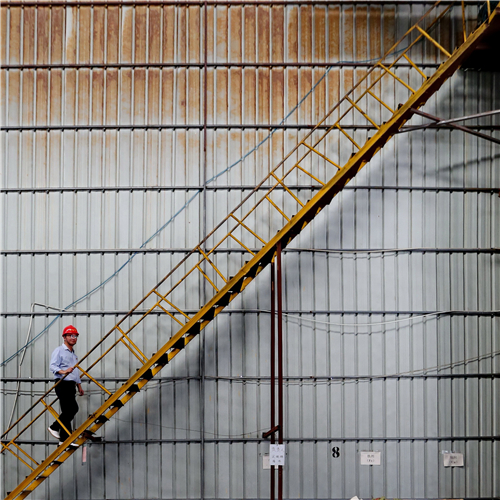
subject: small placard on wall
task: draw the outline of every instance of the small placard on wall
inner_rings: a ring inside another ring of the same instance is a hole
[[[464,465],[464,458],[462,453],[443,453],[443,459],[444,467],[463,467]]]
[[[263,468],[264,470],[268,470],[271,468],[270,463],[269,456],[268,454],[264,454],[263,457]]]
[[[380,466],[381,464],[381,452],[377,451],[361,451],[360,454],[360,465],[367,465]]]
[[[285,462],[285,445],[270,445],[269,460],[269,464],[272,466],[284,466]]]

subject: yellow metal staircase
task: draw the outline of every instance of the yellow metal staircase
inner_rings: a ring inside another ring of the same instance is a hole
[[[81,445],[125,405],[219,314],[231,301],[235,299],[272,260],[278,243],[286,247],[411,117],[415,110],[423,105],[457,69],[500,16],[487,2],[489,19],[468,36],[464,30],[461,45],[454,50],[445,48],[432,36],[438,22],[456,7],[463,9],[463,2],[441,7],[438,1],[359,81],[256,188],[197,246],[83,357],[78,366],[82,376],[96,384],[107,398],[72,434],[67,440],[39,463],[22,448],[20,438],[27,429],[48,412],[57,417],[53,402],[46,401],[53,387],[32,405],[2,436],[2,451],[15,456],[28,468],[29,474],[6,498],[25,498],[75,452],[70,443]],[[97,381],[91,373],[104,357],[116,349],[125,349],[137,359],[138,370],[117,390],[112,391]],[[160,311],[172,319],[171,337],[155,354],[146,354],[133,338],[134,329],[140,330],[147,318]],[[213,296],[192,316],[186,312],[181,284],[196,285],[201,276],[213,291]],[[412,59],[412,51],[421,43],[432,44],[442,55],[442,65],[430,75]],[[231,269],[222,269],[216,263],[216,251],[220,248],[237,248],[249,259],[245,264],[235,263],[235,274],[231,277]],[[406,102],[392,109],[384,98],[384,87],[404,91]],[[377,132],[367,140],[361,131],[353,131],[345,126],[355,123],[371,124]],[[317,186],[318,190],[310,200],[301,199],[305,190],[295,189],[300,183]],[[396,66],[403,62],[408,69],[405,79],[398,76]],[[281,222],[273,228],[274,218],[268,223],[270,206]],[[263,196],[258,196],[263,187],[270,187]],[[376,107],[378,116],[369,113]],[[132,320],[140,312],[139,320]],[[8,433],[16,435],[7,439]]]

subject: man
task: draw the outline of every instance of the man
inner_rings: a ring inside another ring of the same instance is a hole
[[[64,328],[62,335],[64,340],[63,344],[55,349],[52,354],[50,362],[50,369],[53,373],[55,377],[55,383],[59,382],[55,389],[57,395],[60,403],[61,411],[59,419],[64,428],[56,421],[47,428],[50,434],[59,440],[59,445],[63,443],[69,436],[65,429],[72,433],[72,428],[71,423],[79,408],[76,399],[76,387],[81,397],[84,393],[81,384],[81,380],[77,369],[73,369],[78,362],[78,359],[74,351],[74,347],[77,342],[79,333],[74,326],[70,325]],[[76,447],[75,442],[69,446]]]

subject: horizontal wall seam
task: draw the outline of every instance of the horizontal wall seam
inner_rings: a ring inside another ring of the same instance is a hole
[[[411,316],[416,315],[423,316],[427,315],[446,316],[478,316],[495,317],[500,316],[500,310],[484,311],[467,311],[463,310],[443,311],[405,311],[347,310],[283,310],[283,314],[308,315],[358,315],[379,316],[390,315],[394,316],[405,315]],[[33,312],[29,311],[23,312],[4,312],[0,313],[0,317],[23,317],[38,316],[42,317],[61,316],[83,316],[130,315],[144,315],[148,310],[139,310],[137,309],[133,311],[119,310],[91,310],[83,311]],[[258,309],[227,309],[227,308],[218,313],[221,314],[270,314],[270,310]],[[183,312],[188,315],[195,314],[199,310],[191,310],[185,309]],[[164,315],[166,313],[161,311],[152,311],[148,314]],[[180,313],[173,308],[169,313],[179,315]],[[347,326],[357,326],[355,324]]]
[[[99,124],[81,125],[77,124],[69,125],[13,125],[0,127],[0,131],[4,132],[53,131],[92,131],[149,130],[201,130],[205,128],[211,130],[267,130],[271,129],[288,130],[306,130],[310,129],[327,130],[332,128],[332,125],[292,124],[229,124],[224,124],[126,124],[122,125],[118,124],[108,125]],[[367,124],[352,124],[341,126],[346,130],[377,130],[375,126]],[[500,129],[500,125],[472,125],[467,128],[480,131],[483,130],[495,131]],[[455,127],[447,125],[436,127],[430,127],[418,129],[419,132],[427,131],[446,130],[460,132]],[[404,126],[399,131],[403,131],[407,128],[412,130],[413,126]]]
[[[156,62],[136,63],[126,62],[118,63],[94,63],[54,64],[50,63],[44,64],[6,64],[1,66],[1,69],[6,71],[13,70],[23,70],[84,69],[150,69],[173,68],[204,69],[206,65],[202,62]],[[238,62],[210,62],[206,64],[207,68],[299,68],[305,67],[310,68],[318,67],[322,68],[351,67],[371,68],[374,62],[318,62],[290,62],[286,61],[270,62],[261,61],[245,62]],[[439,68],[439,63],[424,63],[419,63],[419,68]],[[406,63],[397,63],[391,68],[411,68],[412,66]]]
[[[500,378],[500,373],[461,373],[457,374],[412,374],[390,375],[370,375],[348,376],[332,376],[328,375],[324,376],[283,376],[284,381],[337,381],[376,380],[431,379],[485,379]],[[245,376],[237,376],[233,377],[225,376],[217,376],[204,375],[203,377],[199,376],[173,377],[155,377],[155,381],[160,383],[165,382],[175,383],[175,382],[198,381],[204,379],[207,381],[221,381],[234,382],[261,381],[268,382],[272,378],[268,376],[257,376],[253,377]],[[19,382],[32,384],[37,383],[54,383],[53,377],[41,377],[37,378],[25,377],[3,377],[0,382],[7,383],[15,383]],[[125,377],[92,377],[99,382],[115,382],[120,383],[125,382],[129,379]],[[91,381],[82,381],[91,383]]]
[[[309,443],[362,442],[388,442],[439,441],[488,441],[495,442],[500,441],[500,436],[490,435],[488,436],[456,436],[392,437],[316,437],[312,438],[308,437],[284,437],[283,441],[287,443]],[[140,439],[108,440],[85,443],[89,445],[124,444],[199,444],[203,441],[200,439]],[[222,443],[226,443],[230,444],[235,443],[270,443],[270,439],[258,438],[203,438],[204,443],[217,444]],[[55,440],[26,440],[16,439],[17,445],[56,445]],[[7,444],[9,440],[1,440],[2,443]],[[199,432],[196,429],[189,432]]]
[[[97,7],[117,6],[121,7],[138,6],[173,6],[177,7],[196,6],[201,8],[207,6],[213,7],[250,6],[283,6],[296,5],[303,6],[312,5],[319,6],[345,5],[349,6],[364,5],[368,4],[366,0],[338,0],[334,1],[324,0],[236,0],[211,0],[206,2],[202,0],[156,0],[152,2],[149,0],[130,0],[125,3],[121,0],[111,0],[101,1],[97,0],[83,1],[73,1],[67,2],[63,0],[47,0],[42,3],[37,1],[11,2],[3,2],[2,7],[10,8],[15,7],[49,7],[53,6],[70,7],[92,6]],[[385,0],[370,0],[369,5],[396,5],[400,6],[409,5],[434,5],[436,0],[413,0],[409,1]],[[441,5],[451,5],[456,3],[456,0],[441,0]],[[477,0],[463,0],[464,5],[477,5]]]
[[[42,193],[87,192],[113,192],[126,191],[130,192],[139,191],[153,191],[157,192],[166,191],[199,191],[204,189],[216,191],[247,190],[256,190],[268,191],[271,186],[267,185],[262,185],[257,187],[252,185],[217,185],[195,186],[117,186],[53,187],[0,188],[0,192],[5,194]],[[376,185],[372,186],[353,185],[344,187],[343,191],[362,190],[384,190],[407,191],[441,192],[446,193],[483,193],[487,194],[500,195],[500,187],[450,187],[428,186],[378,186]],[[320,189],[322,186],[312,185],[286,185],[289,190],[313,189]],[[280,184],[274,189],[279,190],[285,190]]]
[[[489,496],[485,497],[471,497],[461,496],[460,499],[463,500],[500,500],[500,497],[493,497]],[[412,500],[442,500],[443,497],[432,497],[428,496],[424,498],[420,498],[412,496]],[[317,497],[313,499],[307,498],[301,498],[301,500],[345,500],[345,498],[334,498],[330,497],[326,499],[318,498]],[[138,500],[138,497],[126,498],[121,495],[119,499],[107,497],[107,500]],[[221,496],[216,498],[204,496],[201,500],[221,500]],[[234,498],[230,496],[228,497],[224,497],[224,500],[241,500],[241,497]],[[175,500],[193,500],[190,498],[182,498],[176,495]],[[252,498],[245,496],[245,500],[261,500],[261,498]],[[283,497],[283,500],[295,500],[297,499],[291,498]],[[94,500],[92,499],[88,499],[79,497],[79,500]],[[153,500],[164,500],[162,499],[154,498]]]
[[[46,249],[34,250],[1,250],[0,255],[7,256],[36,255],[65,255],[118,254],[174,254],[179,253],[184,254],[191,253],[193,249],[183,248],[130,248],[128,249],[70,249],[50,250]],[[435,253],[458,254],[495,254],[500,253],[500,248],[424,248],[364,249],[322,249],[290,248],[284,249],[282,253],[347,253]],[[248,253],[245,249],[219,248],[214,249],[206,248],[211,253],[220,253],[224,254],[231,253]],[[253,247],[252,251],[256,253],[260,250]]]

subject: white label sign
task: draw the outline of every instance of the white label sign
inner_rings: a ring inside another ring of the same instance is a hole
[[[360,464],[363,465],[369,465],[380,466],[381,464],[381,452],[375,451],[363,451],[361,452],[360,453]]]
[[[443,456],[444,467],[462,467],[464,466],[464,462],[463,455],[462,453],[444,453]]]
[[[269,460],[269,464],[272,466],[284,466],[285,462],[285,445],[270,445]]]
[[[269,456],[268,454],[264,454],[263,457],[263,469],[266,470],[270,469]]]

